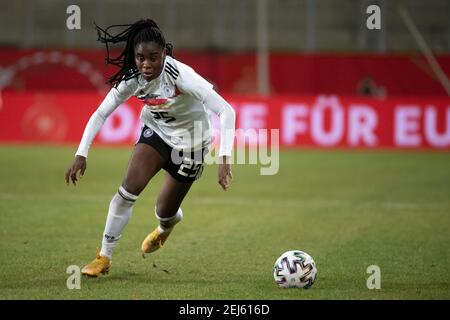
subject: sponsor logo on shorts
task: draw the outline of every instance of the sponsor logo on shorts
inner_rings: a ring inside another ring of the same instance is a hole
[[[153,130],[149,128],[145,130],[143,134],[144,138],[148,138],[153,135]]]

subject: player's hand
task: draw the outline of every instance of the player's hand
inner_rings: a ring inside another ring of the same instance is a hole
[[[81,178],[84,174],[86,170],[87,166],[87,162],[85,157],[78,155],[77,155],[72,165],[67,171],[65,175],[65,180],[68,186],[70,183],[69,179],[71,180],[74,185],[75,185],[78,180],[77,175],[79,170],[80,172],[79,177]]]
[[[224,191],[226,191],[227,190],[232,179],[233,179],[231,170],[230,157],[226,156],[223,156],[220,160],[218,175],[218,183],[220,184]]]

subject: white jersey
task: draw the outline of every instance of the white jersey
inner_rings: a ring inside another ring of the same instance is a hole
[[[144,103],[141,114],[141,121],[155,131],[166,143],[175,148],[185,150],[189,149],[198,150],[210,144],[210,123],[209,116],[203,104],[206,95],[214,87],[196,73],[193,69],[167,55],[161,75],[157,78],[148,82],[140,76],[118,86],[119,91],[124,90],[124,94],[134,95]],[[194,130],[199,136],[194,139]]]
[[[134,95],[144,103],[141,113],[142,122],[156,132],[168,145],[181,150],[198,150],[208,146],[210,142],[210,121],[208,109],[219,115],[221,124],[221,143],[219,154],[230,156],[234,138],[234,132],[235,116],[234,111],[228,103],[213,90],[213,86],[190,67],[169,56],[166,56],[162,72],[157,78],[147,81],[141,76],[122,82],[116,88],[112,88],[100,106],[90,119],[83,135],[77,155],[87,156],[88,149],[99,129],[109,115],[122,103]]]

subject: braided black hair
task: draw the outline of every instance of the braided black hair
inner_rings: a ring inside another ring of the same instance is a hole
[[[134,49],[139,43],[146,42],[155,42],[165,49],[167,55],[172,56],[173,47],[171,43],[166,43],[164,36],[156,23],[151,19],[142,19],[132,24],[124,25],[113,25],[103,29],[95,24],[98,35],[98,41],[105,43],[107,52],[106,63],[114,65],[120,68],[120,70],[108,79],[108,83],[116,88],[121,81],[128,80],[138,76],[139,72],[136,66],[134,56]],[[126,46],[119,56],[114,58],[110,56],[109,44],[123,43],[121,42],[126,42]],[[109,33],[109,29],[118,27],[125,28],[126,29],[114,35]]]

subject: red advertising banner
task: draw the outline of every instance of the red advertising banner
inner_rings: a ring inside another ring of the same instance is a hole
[[[267,98],[247,96],[225,96],[236,110],[237,122],[236,144],[252,144],[271,138],[270,129],[279,129],[279,141],[281,147],[356,148],[401,148],[450,149],[450,98],[393,97],[385,100],[348,96],[319,95],[315,96],[272,96]],[[97,93],[65,92],[59,91],[55,93],[25,93],[3,92],[0,109],[0,142],[31,143],[41,142],[64,143],[78,143],[89,118],[104,98]],[[135,142],[141,127],[139,116],[142,105],[139,100],[132,98],[117,109],[108,119],[97,136],[95,143],[108,144],[130,144]],[[212,117],[215,137],[219,123],[217,117]]]
[[[446,92],[431,70],[424,57],[415,55],[343,54],[310,54],[288,53],[270,53],[269,58],[270,92],[275,95],[288,94],[314,95],[319,94],[356,95],[362,79],[369,75],[377,85],[383,87],[389,96],[407,95],[447,97]],[[24,50],[3,48],[0,52],[0,90],[5,91],[27,91],[92,90],[101,91],[107,89],[106,80],[118,70],[115,66],[105,65],[105,50],[102,48],[98,50],[40,50],[32,49]],[[257,92],[257,56],[252,53],[234,53],[180,52],[175,47],[175,57],[190,66],[213,84],[222,93],[252,94]],[[437,60],[446,75],[450,75],[450,55],[437,55]],[[114,51],[114,56],[120,52]]]

